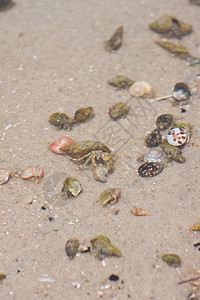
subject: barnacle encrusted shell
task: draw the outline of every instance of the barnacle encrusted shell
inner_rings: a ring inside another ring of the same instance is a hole
[[[142,97],[146,95],[152,95],[152,88],[151,84],[147,83],[149,82],[142,81],[140,82],[136,82],[132,84],[129,90],[129,91],[131,95],[132,96],[137,98]]]
[[[163,114],[159,116],[156,121],[156,124],[159,130],[164,130],[168,128],[169,128],[173,121],[173,116],[170,114]]]
[[[163,151],[159,149],[156,149],[152,148],[154,149],[150,149],[148,153],[143,156],[142,159],[145,162],[149,162],[162,163],[164,159],[164,153]]]
[[[162,141],[162,137],[160,132],[159,129],[157,129],[153,130],[150,134],[147,135],[145,139],[145,142],[148,148],[149,146],[150,148],[158,146],[161,142]]]
[[[171,129],[167,135],[167,142],[172,145],[175,146],[181,146],[186,143],[188,139],[188,135],[185,129],[180,127],[181,128],[178,127]]]
[[[119,119],[126,116],[129,110],[129,108],[127,104],[122,102],[119,102],[113,105],[109,108],[109,114],[112,119],[115,120]]]
[[[164,167],[162,163],[150,163],[148,162],[143,164],[138,168],[138,172],[139,176],[144,177],[153,177],[158,175],[162,172],[163,168]]]
[[[73,178],[67,177],[64,182],[62,190],[64,192],[69,196],[67,197],[77,197],[82,190],[82,189],[81,185],[77,179]]]
[[[187,84],[183,82],[179,82],[175,84],[173,92],[173,97],[176,101],[180,102],[181,101],[186,101],[190,100],[191,93],[189,88]]]
[[[156,21],[150,24],[149,25],[150,28],[156,32],[162,34],[167,34],[168,37],[179,38],[192,32],[192,26],[189,24],[185,22],[181,21],[175,17],[166,14],[157,19]]]

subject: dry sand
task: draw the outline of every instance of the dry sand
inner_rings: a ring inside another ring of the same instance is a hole
[[[176,1],[104,0],[100,1],[90,0],[61,0],[57,1],[39,0],[16,0],[16,5],[9,10],[0,13],[0,29],[1,57],[0,80],[1,167],[10,167],[22,169],[30,165],[41,165],[44,169],[44,177],[41,183],[26,182],[19,178],[11,178],[6,184],[1,186],[0,203],[1,240],[0,253],[0,270],[8,276],[0,286],[0,300],[53,299],[97,299],[101,294],[104,299],[132,299],[181,300],[186,299],[192,288],[189,283],[181,285],[176,284],[181,280],[195,276],[200,268],[200,251],[192,245],[200,240],[200,233],[187,231],[189,227],[199,222],[199,166],[200,162],[199,149],[199,93],[193,95],[191,103],[186,109],[186,113],[181,113],[180,107],[172,105],[170,101],[156,102],[148,98],[139,100],[131,97],[127,90],[117,91],[107,85],[106,80],[118,74],[122,74],[134,79],[151,82],[158,97],[171,93],[175,82],[184,81],[193,86],[198,83],[199,66],[189,67],[186,62],[175,57],[153,43],[161,37],[148,29],[148,24],[164,13],[172,14],[193,25],[193,33],[182,39],[183,44],[189,48],[194,56],[200,57],[199,23],[200,7],[189,4],[188,0]],[[194,131],[190,141],[183,151],[187,161],[183,164],[173,163],[155,178],[139,178],[137,174],[137,159],[144,151],[144,139],[147,133],[154,128],[157,116],[163,113],[172,113],[178,121],[191,122],[194,126]],[[65,156],[57,155],[47,149],[49,143],[66,134],[76,140],[98,139],[105,143],[117,153],[114,173],[109,176],[106,184],[94,181],[90,169],[83,171],[76,171],[76,165]],[[65,252],[65,242],[70,238],[77,238],[89,245],[90,239],[99,234],[107,235],[123,254],[122,258],[105,258],[104,264],[89,254],[81,254],[70,261]],[[92,105],[95,112],[95,118],[68,131],[60,131],[48,124],[48,118],[51,113],[61,111],[72,116],[76,109]],[[60,200],[59,194],[63,179],[67,176],[77,177],[83,187],[83,192],[75,199]],[[115,206],[102,208],[97,200],[101,191],[109,187],[119,187],[123,190],[120,200]],[[122,48],[115,53],[105,52],[102,42],[110,37],[119,25],[124,25],[124,40]],[[107,113],[109,106],[120,101],[128,102],[131,108],[128,117],[117,122],[111,121]],[[176,253],[182,258],[181,268],[171,268],[161,260],[162,253]],[[147,217],[135,217],[129,212],[134,204],[151,211],[152,215]],[[112,282],[107,278],[112,274],[117,274],[120,279],[116,282]],[[49,217],[54,217],[53,221],[49,222]]]

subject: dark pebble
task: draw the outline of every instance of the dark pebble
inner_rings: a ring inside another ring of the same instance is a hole
[[[110,274],[109,280],[114,281],[118,281],[119,280],[119,276],[112,274],[111,276]]]
[[[50,222],[54,220],[54,218],[53,217],[49,217],[49,220]]]

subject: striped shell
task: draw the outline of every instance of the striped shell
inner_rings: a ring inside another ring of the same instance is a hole
[[[74,144],[74,140],[66,136],[62,137],[60,137],[60,138],[50,145],[50,148],[52,152],[59,154],[67,154],[59,148],[64,147],[68,145]]]
[[[137,98],[142,97],[148,94],[151,94],[152,92],[152,88],[151,84],[150,84],[147,82],[142,81],[140,82],[136,82],[132,84],[129,90],[129,91],[131,95],[132,96]]]
[[[167,137],[167,142],[172,145],[175,146],[180,146],[186,143],[188,139],[188,135],[184,128],[178,127],[171,129],[168,134]]]
[[[33,178],[31,177],[40,178],[43,176],[43,169],[41,167],[37,167],[31,166],[29,167],[28,167],[22,171],[22,173],[20,175],[21,178],[25,180],[28,179]]]
[[[131,210],[132,214],[136,215],[137,216],[144,216],[151,215],[151,213],[141,208],[134,206]]]
[[[12,168],[1,168],[0,171],[0,185],[1,185],[7,182],[8,181],[12,170],[10,169]]]
[[[144,162],[150,162],[159,163],[163,162],[164,156],[164,152],[162,150],[156,149],[154,149],[154,148],[150,150],[147,154],[142,157],[144,158],[142,158]]]
[[[159,163],[155,163],[151,162],[151,163],[148,162],[143,164],[138,168],[138,172],[139,176],[144,177],[153,177],[159,175],[162,171],[164,166],[162,165],[164,164]]]

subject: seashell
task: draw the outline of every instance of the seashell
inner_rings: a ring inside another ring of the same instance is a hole
[[[112,119],[115,120],[119,119],[126,116],[129,110],[129,108],[126,103],[121,102],[117,102],[119,103],[115,104],[109,108],[109,114]]]
[[[122,89],[129,88],[135,81],[126,77],[122,75],[118,75],[108,80],[107,81],[108,84],[118,89]]]
[[[104,165],[100,164],[96,166],[97,167],[93,169],[93,178],[98,181],[105,183],[107,180],[108,168]]]
[[[113,245],[111,243],[110,239],[107,237],[102,235],[98,235],[98,236],[90,240],[92,246],[91,253],[97,258],[103,261],[104,257],[113,257],[111,256],[117,257],[121,257],[121,251],[118,249]]]
[[[67,240],[67,241],[65,245],[65,249],[67,256],[71,259],[73,259],[76,255],[78,251],[80,244],[79,240],[77,239],[71,239]]]
[[[33,178],[31,177],[40,178],[43,176],[43,169],[40,167],[35,167],[31,166],[25,169],[21,172],[20,177],[25,180],[28,179]]]
[[[100,194],[100,199],[102,206],[104,206],[108,204],[111,204],[112,205],[117,203],[118,201],[119,196],[120,198],[121,193],[121,189],[117,188],[109,188],[105,190]]]
[[[138,168],[138,172],[139,176],[144,177],[153,177],[159,175],[162,171],[164,166],[162,165],[164,164],[158,163],[152,163],[154,162],[150,163],[148,162],[143,164]]]
[[[94,112],[92,107],[86,107],[88,108],[84,108],[78,109],[75,113],[75,114],[74,118],[73,123],[82,123],[94,117]]]
[[[64,147],[65,147],[69,145],[74,144],[74,140],[66,136],[60,138],[59,139],[50,145],[50,148],[52,152],[59,154],[67,154],[59,148]]]
[[[176,146],[174,146],[168,143],[166,139],[164,140],[163,140],[161,144],[160,145],[160,146],[164,151],[168,158],[173,160],[179,163],[182,163],[186,161],[185,157],[183,155],[182,157],[182,152],[180,148]]]
[[[177,127],[172,129],[171,129],[168,134],[167,137],[167,141],[170,145],[177,146],[181,146],[187,142],[189,137],[188,136],[187,132],[183,129],[185,128]]]
[[[137,216],[144,216],[151,215],[151,213],[141,208],[134,206],[131,210],[132,213]]]
[[[176,267],[181,266],[181,260],[179,256],[175,254],[165,254],[161,256],[163,257],[162,258],[168,265]]]
[[[72,118],[67,115],[64,113],[60,113],[56,112],[56,113],[51,114],[49,118],[49,120],[50,124],[54,126],[59,128],[60,129],[71,129],[72,124],[73,122]]]
[[[109,40],[105,41],[105,49],[110,52],[118,50],[121,46],[122,45],[123,37],[123,26],[120,26],[111,37]]]
[[[8,181],[12,171],[11,168],[1,168],[0,171],[0,185],[1,185],[7,182]]]
[[[173,116],[170,114],[163,114],[159,116],[156,121],[156,124],[159,130],[164,130],[168,128],[169,128],[173,121]]]
[[[200,231],[200,223],[197,224],[187,230],[194,231]]]
[[[178,82],[180,83],[176,83],[174,87],[173,94],[173,98],[177,101],[186,101],[190,99],[191,93],[187,84],[183,82]]]
[[[80,193],[82,190],[82,189],[81,185],[77,179],[73,178],[67,177],[64,182],[62,190],[64,192],[69,196],[67,197],[77,197]]]
[[[148,153],[142,157],[142,160],[145,162],[152,162],[159,163],[163,162],[164,158],[164,152],[162,150],[158,149],[150,149]]]
[[[183,44],[179,43],[174,43],[167,41],[156,41],[156,42],[158,45],[172,53],[179,54],[190,54],[190,52]]]
[[[159,129],[156,129],[154,130],[149,134],[146,136],[145,140],[147,147],[151,147],[150,148],[158,146],[161,142],[162,141],[162,137],[160,132]]]
[[[185,35],[189,34],[192,30],[192,26],[182,21],[181,21],[174,17],[169,15],[163,15],[154,22],[150,24],[149,25],[150,28],[156,32],[162,34],[167,34],[168,37],[173,38],[180,38]]]
[[[151,84],[150,84],[147,82],[142,81],[140,82],[136,82],[132,84],[129,90],[129,91],[131,95],[132,96],[137,98],[142,97],[146,95],[152,94],[152,88]]]

